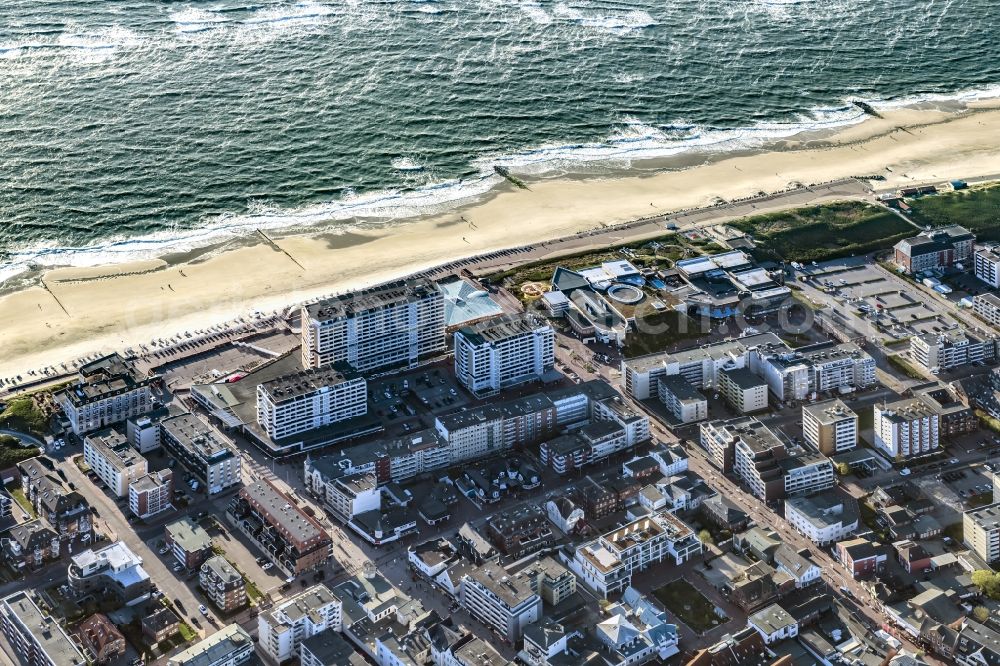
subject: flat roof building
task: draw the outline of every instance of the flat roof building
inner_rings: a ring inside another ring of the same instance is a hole
[[[253,655],[254,645],[252,638],[240,625],[234,623],[227,626],[168,659],[167,666],[236,666],[248,662]]]
[[[858,438],[858,417],[840,398],[827,401],[803,405],[802,410],[802,423],[804,440],[828,457],[856,448]]]
[[[52,616],[43,613],[25,591],[18,591],[0,600],[0,625],[10,644],[20,657],[33,666],[86,666],[87,661],[76,645]]]
[[[554,331],[544,319],[527,314],[492,319],[458,330],[454,337],[455,374],[461,384],[480,397],[493,395],[504,389],[527,382],[539,380],[544,374],[552,371],[554,364]]]
[[[358,371],[363,372],[385,367],[413,365],[421,358],[445,350],[444,300],[442,292],[434,282],[426,279],[417,279],[390,283],[302,306],[302,366],[308,368],[316,368],[344,361]]]
[[[271,439],[278,440],[325,427],[349,419],[365,415],[367,411],[367,384],[365,379],[352,371],[347,365],[305,369],[257,385],[257,421]]]
[[[195,476],[202,490],[210,495],[221,492],[242,482],[241,459],[230,442],[225,439],[209,425],[190,412],[162,420],[162,445],[167,451]]]
[[[87,464],[118,498],[127,497],[131,483],[147,473],[148,467],[147,460],[131,446],[124,434],[114,429],[109,429],[91,434],[84,438],[84,459]]]

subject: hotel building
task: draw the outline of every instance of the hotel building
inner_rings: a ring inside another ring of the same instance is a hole
[[[695,422],[707,418],[708,410],[707,399],[682,377],[678,376],[667,376],[658,380],[658,395],[660,400],[677,421],[683,424]]]
[[[770,390],[780,401],[805,400],[813,393],[853,391],[869,387],[875,384],[875,360],[854,343],[839,344],[826,342],[790,350],[784,345],[759,348],[753,352],[752,369],[764,378]]]
[[[965,544],[984,561],[990,564],[1000,559],[1000,504],[995,503],[965,511],[963,515],[963,532]]]
[[[97,432],[84,438],[84,460],[101,480],[106,484],[118,498],[128,496],[130,484],[146,474],[148,467],[146,459],[131,446],[124,435],[113,429]]]
[[[344,362],[360,372],[394,366],[413,365],[422,357],[442,351],[446,348],[443,294],[434,282],[424,279],[391,283],[303,306],[301,314],[302,367],[313,368]]]
[[[948,267],[971,258],[974,248],[975,237],[969,230],[956,225],[923,232],[914,237],[899,241],[894,247],[895,263],[900,266],[908,273],[916,273],[930,269]]]
[[[338,367],[325,367],[317,369],[309,369],[257,385],[257,421],[272,440],[278,440],[323,427],[367,413],[367,384],[364,378],[357,375],[348,368],[342,365]]]
[[[146,413],[154,409],[151,383],[154,378],[142,376],[118,354],[112,354],[80,367],[78,381],[55,396],[55,400],[62,408],[75,434],[80,435],[109,426]]]
[[[537,380],[554,367],[554,331],[545,320],[531,315],[523,314],[510,317],[502,317],[460,329],[454,335],[455,375],[462,384],[479,397],[494,395],[503,389],[520,384]]]

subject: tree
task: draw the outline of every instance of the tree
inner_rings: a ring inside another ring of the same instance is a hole
[[[976,606],[972,612],[973,616],[977,621],[981,623],[985,623],[989,619],[990,613],[986,607],[982,606]]]
[[[700,541],[705,544],[714,544],[713,538],[710,532],[706,529],[702,529],[697,535]]]
[[[846,462],[836,463],[835,469],[837,474],[841,476],[846,476],[850,474],[850,467]]]
[[[978,570],[972,573],[971,579],[974,585],[979,589],[981,593],[992,599],[996,600],[1000,599],[1000,575],[990,570]]]

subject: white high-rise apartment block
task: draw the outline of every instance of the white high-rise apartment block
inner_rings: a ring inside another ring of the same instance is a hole
[[[987,563],[993,563],[1000,559],[1000,504],[993,503],[964,512],[963,517],[963,536],[965,544]]]
[[[933,451],[939,447],[939,415],[926,403],[918,398],[899,401],[886,405],[875,404],[874,409],[874,422],[875,444],[893,459],[906,459]]]
[[[805,440],[825,455],[832,456],[857,447],[858,431],[858,416],[839,399],[804,405],[802,409],[802,426]]]
[[[424,279],[409,281],[400,281],[303,306],[301,314],[302,362],[304,367],[315,368],[345,361],[360,372],[397,365],[414,365],[420,357],[446,349],[443,295],[435,282]]]
[[[774,333],[763,333],[742,338],[723,341],[680,352],[661,352],[622,360],[622,379],[625,391],[630,396],[641,401],[657,396],[657,381],[664,377],[678,375],[682,377],[692,386],[698,389],[712,389],[718,386],[719,374],[722,370],[749,367],[750,352],[760,346],[776,347],[785,345]]]
[[[931,373],[936,374],[943,370],[950,369],[973,363],[993,360],[996,356],[996,338],[991,336],[980,337],[962,329],[954,329],[943,333],[931,333],[911,337],[910,342],[909,355],[913,360]]]
[[[756,349],[750,366],[765,378],[772,393],[780,400],[805,400],[812,393],[863,389],[875,384],[875,360],[854,343],[835,344],[827,342],[791,350],[784,346]]]
[[[367,412],[367,384],[365,379],[342,366],[306,370],[262,383],[257,388],[257,421],[271,439],[278,440],[327,426],[343,420],[363,415]]]
[[[554,363],[554,332],[546,321],[530,315],[518,315],[511,317],[502,317],[460,329],[454,335],[455,373],[460,382],[476,395],[482,397],[495,394],[505,388],[537,379],[546,372],[552,370]]]
[[[996,327],[1000,327],[1000,297],[993,293],[987,293],[978,295],[973,298],[973,311],[981,318]]]
[[[258,635],[259,645],[265,654],[276,663],[281,663],[297,655],[302,641],[328,629],[337,632],[342,631],[342,603],[324,584],[318,584],[281,603],[274,608],[258,615]]]
[[[472,570],[463,577],[460,584],[459,599],[462,606],[471,616],[502,635],[512,644],[518,643],[523,635],[524,628],[540,619],[542,614],[542,599],[534,590],[528,577],[524,573],[510,574],[497,563],[488,562],[482,566]]]
[[[974,258],[974,266],[975,276],[980,280],[986,283],[994,289],[1000,289],[1000,252],[993,248],[988,248],[977,251]]]
[[[123,434],[115,430],[107,430],[87,436],[84,440],[84,460],[104,483],[120,498],[128,496],[130,484],[146,474],[148,470],[147,460],[133,448]]]

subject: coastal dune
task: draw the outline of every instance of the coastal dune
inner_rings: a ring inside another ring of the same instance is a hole
[[[706,164],[679,169],[669,163],[649,164],[614,177],[564,178],[529,182],[530,190],[506,188],[481,201],[451,212],[408,222],[390,222],[374,231],[293,236],[209,253],[85,269],[54,269],[45,274],[40,285],[0,297],[0,377],[8,377],[89,354],[130,347],[186,330],[204,328],[257,310],[268,311],[322,295],[359,288],[459,258],[508,247],[537,243],[642,217],[708,205],[718,198],[731,199],[787,189],[792,183],[818,183],[851,176],[881,174],[887,179],[880,187],[1000,175],[1000,109],[985,105],[958,113],[903,108],[826,136],[803,136],[781,142],[771,150],[727,157],[706,155]]]

